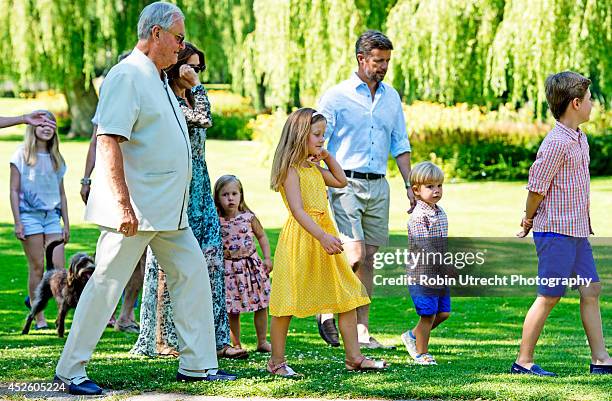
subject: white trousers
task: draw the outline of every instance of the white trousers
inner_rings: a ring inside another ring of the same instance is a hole
[[[179,346],[179,371],[214,369],[218,367],[217,361],[211,289],[206,263],[202,252],[190,228],[173,231],[142,231],[131,237],[126,237],[113,229],[100,226],[101,234],[98,241],[96,253],[96,267],[83,292],[78,303],[66,343],[56,369],[56,373],[61,379],[79,384],[87,378],[85,368],[107,324],[119,301],[121,294],[147,245],[151,247],[167,277],[167,284],[171,300]],[[194,372],[194,376],[202,375]]]

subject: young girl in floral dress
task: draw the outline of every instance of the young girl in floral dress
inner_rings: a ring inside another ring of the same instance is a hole
[[[271,347],[267,340],[267,319],[270,290],[269,274],[272,268],[270,245],[261,223],[245,204],[242,185],[238,178],[232,175],[224,175],[217,180],[214,190],[214,199],[220,217],[221,233],[224,250],[225,270],[226,304],[229,317],[231,339],[234,347],[242,348],[240,337],[240,313],[254,312],[254,321],[257,337],[257,352],[271,352]],[[264,256],[263,262],[257,253],[254,237],[258,240]]]

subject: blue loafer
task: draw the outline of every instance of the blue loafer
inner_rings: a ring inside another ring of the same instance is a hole
[[[590,364],[590,373],[593,374],[612,374],[612,365],[600,365]]]
[[[538,365],[534,364],[531,369],[527,369],[521,366],[514,362],[510,371],[511,374],[529,374],[539,376],[546,376],[553,377],[557,376],[555,373],[547,371],[543,369]]]
[[[215,374],[209,374],[203,377],[191,376],[185,375],[179,372],[177,372],[176,376],[176,380],[182,382],[186,382],[209,381],[233,381],[237,379],[237,376],[219,369]]]
[[[98,395],[102,394],[102,389],[94,382],[88,379],[78,385],[71,382],[68,385],[68,393],[72,395]],[[53,381],[58,382],[66,383],[55,374]]]
[[[94,382],[88,379],[83,382],[77,385],[78,384],[69,383],[68,390],[69,394],[74,395],[98,395],[102,394],[102,389]]]

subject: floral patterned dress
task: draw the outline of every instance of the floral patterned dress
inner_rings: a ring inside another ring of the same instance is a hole
[[[223,250],[218,216],[212,196],[211,185],[205,160],[205,151],[206,129],[212,125],[210,105],[205,88],[200,84],[191,89],[195,99],[193,109],[181,98],[176,96],[187,121],[192,151],[192,176],[189,203],[187,212],[190,226],[202,250],[207,263],[212,292],[212,299],[217,349],[221,349],[230,344],[228,315],[226,309]],[[139,337],[131,352],[151,356],[158,354],[164,347],[178,348],[178,341],[173,321],[171,304],[164,275],[160,270],[157,260],[149,248],[147,252],[147,261],[141,307],[141,328]]]
[[[236,314],[244,312],[252,312],[267,308],[270,296],[270,282],[268,273],[256,250],[251,222],[255,216],[250,212],[243,212],[232,218],[221,218],[221,234],[223,242],[225,265],[226,302],[228,313]]]

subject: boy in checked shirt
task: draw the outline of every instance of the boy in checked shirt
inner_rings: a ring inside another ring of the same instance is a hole
[[[589,86],[592,82],[578,73],[566,71],[549,76],[545,83],[547,102],[556,122],[541,144],[535,161],[529,171],[528,194],[525,214],[521,223],[523,230],[516,235],[524,238],[532,228],[538,257],[538,274],[539,278],[558,279],[573,277],[592,278],[590,286],[579,286],[581,318],[591,351],[590,371],[594,374],[612,374],[612,361],[605,347],[599,303],[601,287],[588,237],[592,232],[589,213],[590,176],[589,171],[589,148],[586,136],[579,128],[580,124],[589,120],[592,104]],[[554,372],[547,371],[534,363],[534,349],[549,313],[565,293],[565,286],[545,286],[539,285],[536,299],[525,317],[519,354],[511,369],[511,373],[544,376],[556,376]]]
[[[448,232],[448,223],[446,215],[443,209],[437,205],[443,194],[442,186],[444,179],[444,175],[441,169],[431,162],[422,162],[415,165],[410,174],[410,183],[417,199],[417,203],[411,215],[408,225],[408,234],[410,245],[410,253],[414,263],[408,265],[409,290],[419,321],[414,328],[402,334],[401,338],[408,352],[418,365],[437,365],[436,360],[429,352],[428,347],[431,331],[444,321],[450,316],[451,307],[450,288],[442,283],[434,281],[445,276],[441,264],[435,262],[434,254],[444,255]],[[428,279],[424,283],[423,278]]]

